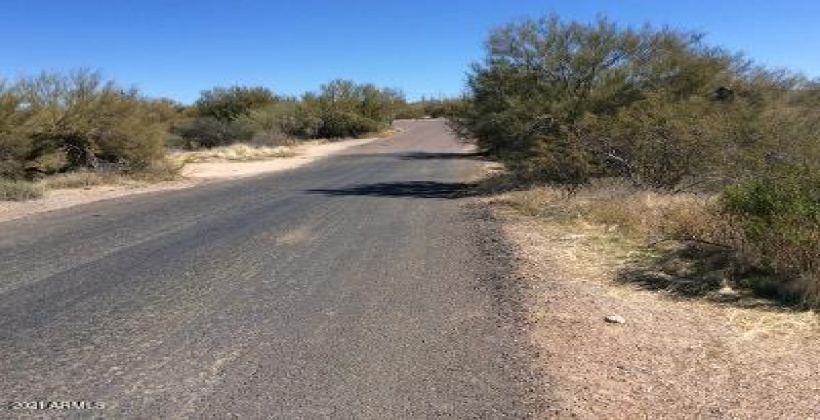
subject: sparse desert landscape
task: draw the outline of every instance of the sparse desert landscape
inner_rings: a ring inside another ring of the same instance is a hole
[[[533,419],[820,419],[820,64],[814,51],[820,43],[820,2],[789,0],[780,3],[694,0],[683,2],[550,1],[548,14],[539,2],[460,1],[436,2],[241,1],[234,4],[189,0],[137,2],[45,2],[14,0],[3,3],[3,59],[0,65],[0,397],[0,418]]]
[[[630,419],[638,417],[661,418],[811,418],[820,412],[820,384],[817,377],[820,354],[816,349],[820,343],[820,322],[815,312],[796,312],[770,301],[748,299],[736,302],[718,303],[683,298],[667,291],[648,290],[637,285],[619,282],[618,273],[628,267],[624,253],[596,240],[598,228],[574,229],[526,216],[496,201],[496,216],[504,221],[504,235],[519,256],[515,278],[519,278],[529,293],[528,305],[532,344],[538,349],[540,364],[550,381],[545,393],[554,399],[555,417]],[[625,323],[607,322],[606,317],[620,316]]]
[[[36,200],[19,202],[9,201],[0,201],[0,222],[11,220],[36,214],[80,205],[97,201],[139,194],[174,190],[194,187],[209,182],[234,179],[296,168],[342,151],[350,147],[366,144],[378,138],[368,138],[325,143],[306,144],[287,149],[288,156],[246,160],[232,160],[221,158],[214,158],[209,161],[186,163],[182,170],[180,179],[150,184],[135,182],[120,184],[107,184],[78,188],[52,190],[44,197]]]

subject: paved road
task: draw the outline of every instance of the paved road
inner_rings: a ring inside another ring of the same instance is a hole
[[[492,220],[483,220],[453,195],[478,169],[437,120],[407,123],[405,132],[292,171],[191,189],[111,200],[0,224],[0,398],[9,401],[85,401],[105,403],[106,408],[86,414],[146,418],[208,416],[303,418],[326,417],[358,418],[477,417],[527,417],[538,405],[532,395],[534,381],[522,335],[501,282],[498,262],[487,261],[487,243],[494,244]]]

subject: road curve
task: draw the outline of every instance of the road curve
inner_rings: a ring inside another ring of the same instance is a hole
[[[530,417],[538,411],[537,387],[523,333],[503,282],[503,261],[493,260],[494,224],[453,196],[479,168],[438,121],[405,122],[405,132],[292,171],[177,191],[128,197],[81,206],[0,224],[0,395],[5,401],[0,416],[20,414],[56,414],[25,411],[11,402],[86,401],[105,405],[62,414],[136,418],[195,417],[304,418]]]

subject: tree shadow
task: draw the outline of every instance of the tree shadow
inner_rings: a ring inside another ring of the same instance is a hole
[[[477,159],[486,156],[480,152],[469,152],[465,153],[451,152],[415,152],[400,156],[402,160],[441,160],[464,159]]]
[[[778,285],[782,285],[783,279],[777,279],[768,273],[739,272],[729,249],[698,243],[685,243],[661,250],[653,257],[633,261],[629,266],[619,271],[616,276],[616,281],[622,284],[629,284],[645,290],[661,292],[677,298],[704,300],[744,308],[775,309],[796,309],[793,296],[786,295]]]
[[[316,189],[306,190],[310,194],[321,194],[331,196],[361,196],[384,197],[413,198],[439,198],[452,199],[464,197],[470,195],[475,185],[470,183],[452,183],[429,181],[408,181],[404,182],[393,182],[369,184],[361,184],[343,188],[331,189]]]

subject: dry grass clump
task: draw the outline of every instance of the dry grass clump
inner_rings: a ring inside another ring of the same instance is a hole
[[[185,163],[167,157],[162,159],[156,160],[146,167],[138,171],[128,174],[128,178],[137,181],[152,183],[177,180],[182,177],[181,172]]]
[[[521,212],[565,227],[621,253],[627,263],[617,276],[620,282],[639,286],[644,289],[667,292],[677,296],[756,305],[760,298],[771,299],[792,305],[816,308],[820,295],[820,264],[809,262],[820,261],[820,255],[795,254],[795,247],[773,242],[767,246],[758,241],[750,241],[739,225],[723,212],[716,195],[687,193],[667,194],[633,188],[626,183],[610,180],[597,181],[570,194],[564,189],[546,186],[515,190],[509,178],[498,175],[480,186],[486,193],[507,190],[498,199]],[[779,270],[771,264],[785,264],[789,261],[800,261],[799,270]],[[816,252],[817,247],[802,246],[804,252]]]
[[[100,185],[123,185],[140,186],[145,184],[176,180],[181,177],[182,163],[169,159],[160,159],[137,171],[130,172],[100,171],[83,170],[46,176],[37,183],[42,190],[87,188]]]
[[[31,182],[19,180],[8,180],[0,178],[0,201],[24,201],[42,197],[44,193],[44,188],[40,185]]]
[[[713,232],[722,230],[720,218],[713,206],[715,197],[707,194],[664,194],[646,190],[636,189],[622,182],[613,180],[599,180],[571,195],[562,189],[546,186],[506,193],[505,200],[514,207],[525,213],[563,223],[589,227],[600,227],[604,232],[618,233],[639,241],[657,241],[669,238],[710,240]]]
[[[123,176],[118,173],[95,172],[89,171],[78,171],[53,175],[44,178],[38,183],[47,189],[71,189],[84,188],[99,185],[121,184],[124,180]]]
[[[242,143],[218,147],[210,149],[195,151],[173,152],[170,157],[176,161],[186,163],[190,163],[216,161],[247,161],[274,158],[292,157],[296,154],[291,148],[283,146],[275,147],[250,145]]]
[[[539,349],[541,364],[551,381],[550,394],[558,416],[588,418],[773,418],[812,417],[818,408],[816,367],[820,353],[816,352],[820,320],[815,312],[799,311],[764,302],[754,305],[752,299],[718,304],[706,298],[681,299],[676,296],[613,281],[623,265],[623,253],[596,240],[594,234],[578,235],[578,226],[562,225],[528,217],[521,217],[502,207],[497,213],[504,221],[505,236],[516,244],[519,272],[534,293],[530,310],[532,341]],[[626,324],[614,327],[601,319],[608,314],[619,314],[627,320]]]

